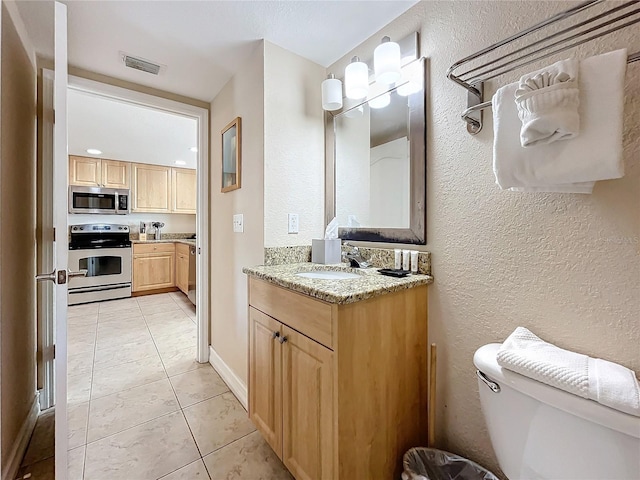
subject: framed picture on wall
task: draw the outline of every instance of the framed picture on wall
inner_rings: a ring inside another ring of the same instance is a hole
[[[222,179],[221,192],[223,193],[241,188],[241,117],[237,117],[223,129],[221,133],[222,139]]]

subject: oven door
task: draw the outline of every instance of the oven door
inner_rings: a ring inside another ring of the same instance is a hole
[[[69,280],[69,289],[83,288],[97,286],[105,286],[121,284],[131,284],[132,277],[131,270],[131,247],[126,248],[114,248],[92,249],[70,250],[68,258],[69,270],[83,269],[88,271],[86,277],[74,277]]]

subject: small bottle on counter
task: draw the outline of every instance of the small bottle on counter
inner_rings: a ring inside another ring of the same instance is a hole
[[[402,267],[402,251],[399,249],[394,249],[394,268],[399,271]]]
[[[418,256],[419,252],[414,250],[410,251],[411,257],[411,272],[417,274],[418,272]]]
[[[410,251],[408,250],[404,250],[402,251],[403,255],[403,259],[402,266],[403,270],[408,271],[410,270]]]
[[[144,222],[140,222],[139,236],[139,240],[142,241],[146,241],[147,239],[146,227],[146,223]]]

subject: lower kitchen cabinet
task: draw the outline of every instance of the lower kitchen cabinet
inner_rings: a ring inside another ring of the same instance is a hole
[[[189,270],[190,262],[190,246],[182,243],[175,243],[176,259],[176,263],[175,286],[185,294],[188,294],[189,286],[189,278],[190,274]]]
[[[410,447],[427,445],[427,289],[425,285],[344,305],[330,304],[250,276],[249,283],[249,416],[270,446],[297,480],[381,479],[400,478],[402,456]]]
[[[170,288],[175,286],[175,260],[176,256],[174,243],[159,243],[155,244],[133,244],[132,287],[133,292],[141,292],[166,288]]]

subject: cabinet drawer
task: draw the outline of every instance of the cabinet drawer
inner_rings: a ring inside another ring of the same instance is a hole
[[[137,244],[133,244],[133,255],[139,254],[158,253],[166,253],[175,252],[175,243],[153,243],[139,244],[135,243]]]
[[[333,330],[332,318],[337,312],[337,306],[314,299],[255,278],[250,277],[249,302],[251,306],[274,318],[325,346],[329,348],[333,348],[332,336]]]

